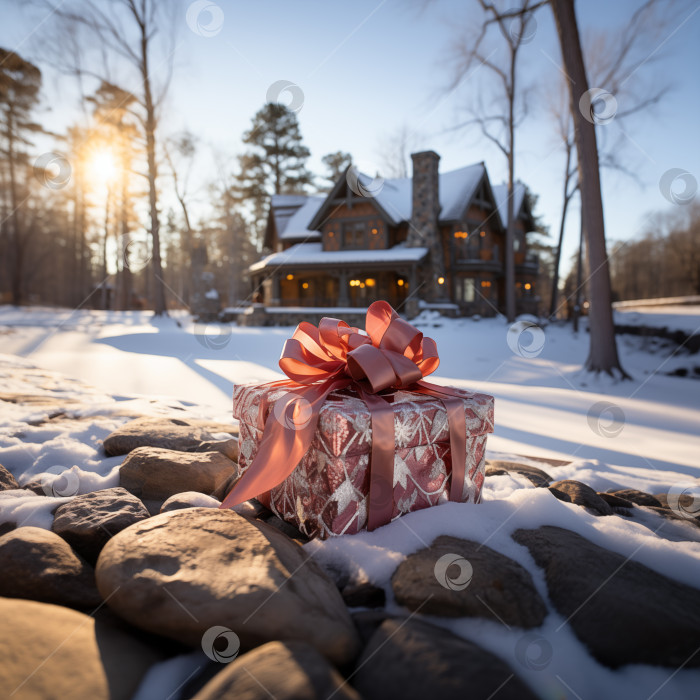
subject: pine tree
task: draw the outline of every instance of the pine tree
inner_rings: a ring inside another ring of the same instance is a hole
[[[322,161],[328,170],[328,174],[323,176],[329,183],[318,190],[324,192],[330,191],[339,178],[352,163],[352,158],[349,153],[341,151],[337,151],[323,156]]]
[[[43,130],[30,119],[32,111],[39,101],[39,94],[43,76],[38,68],[14,52],[0,48],[0,113],[2,117],[0,128],[0,135],[4,141],[1,152],[7,164],[7,174],[11,228],[12,234],[7,238],[10,242],[7,260],[12,299],[13,304],[18,305],[22,302],[25,264],[26,234],[23,218],[26,198],[23,193],[27,186],[26,177],[22,178],[22,173],[26,172],[27,156],[24,147],[31,144],[27,134]]]
[[[270,194],[303,194],[313,181],[313,177],[305,165],[311,151],[302,143],[302,138],[296,114],[280,103],[267,103],[253,118],[251,129],[244,133],[242,142],[253,147],[239,158],[240,172],[237,177],[235,191],[241,202],[249,208],[256,240],[260,241],[264,227]]]

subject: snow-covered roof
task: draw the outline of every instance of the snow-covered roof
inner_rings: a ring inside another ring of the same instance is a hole
[[[271,207],[274,217],[279,240],[303,239],[308,240],[319,240],[321,236],[319,231],[307,229],[308,225],[325,199],[326,195],[273,195],[271,199]]]
[[[322,251],[322,243],[298,243],[283,251],[271,254],[250,266],[249,270],[253,272],[262,270],[268,267],[284,267],[306,265],[339,265],[355,263],[384,263],[417,262],[423,259],[428,253],[428,249],[424,247],[407,247],[401,244],[385,250],[360,250]]]
[[[439,174],[439,197],[441,208],[439,219],[443,221],[459,220],[486,172],[483,162]],[[410,220],[412,207],[412,177],[394,179],[386,179],[374,198],[396,224]],[[361,184],[371,190],[373,178],[363,173],[359,173],[358,177]]]
[[[506,228],[508,220],[508,187],[505,183],[491,187],[496,203],[499,215],[504,228]],[[524,199],[526,189],[523,183],[518,181],[514,183],[513,206],[514,215],[516,219],[520,212]]]

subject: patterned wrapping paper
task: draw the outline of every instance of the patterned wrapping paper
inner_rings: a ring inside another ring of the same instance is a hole
[[[366,527],[369,486],[369,458],[372,440],[370,414],[365,402],[350,388],[329,395],[320,412],[318,426],[311,446],[293,473],[282,483],[261,499],[272,511],[310,537],[326,537],[344,534],[354,534]],[[448,420],[444,406],[438,398],[398,389],[391,394],[395,430],[394,497],[392,520],[406,513],[449,501],[451,466]],[[484,462],[487,434],[494,431],[494,400],[492,396],[469,392],[469,397],[463,401],[467,431],[466,467],[461,501],[479,503],[484,477]],[[242,474],[255,457],[262,435],[262,427],[275,400],[287,393],[288,389],[257,385],[234,386],[233,416],[240,421],[239,466]],[[268,411],[260,417],[260,406],[265,401]]]

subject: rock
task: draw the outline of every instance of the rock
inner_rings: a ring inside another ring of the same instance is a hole
[[[106,542],[117,533],[135,523],[148,518],[149,514],[143,503],[124,488],[116,487],[77,496],[56,510],[52,530],[65,540],[90,562],[94,563]]]
[[[694,654],[700,645],[700,590],[675,581],[639,563],[595,545],[576,533],[552,526],[545,526],[535,530],[517,530],[512,537],[528,548],[535,561],[544,571],[551,601],[579,638],[600,662],[614,668],[627,664],[647,664],[677,668],[682,664],[692,667],[700,667],[700,655]]]
[[[188,491],[173,495],[164,502],[160,509],[160,513],[170,512],[170,511],[194,507],[217,508],[221,505],[221,501],[211,496],[195,491]]]
[[[210,444],[215,441],[220,450],[231,450],[230,440],[216,441],[215,433],[238,434],[238,426],[190,419],[151,417],[143,417],[126,423],[106,437],[103,444],[106,455],[111,456],[126,454],[139,447],[155,447],[185,451],[195,450],[208,451],[208,447],[202,447],[202,443]]]
[[[370,640],[358,662],[352,682],[364,700],[385,700],[390,697],[405,700],[423,700],[428,697],[443,700],[464,700],[468,698],[507,700],[535,700],[536,696],[519,679],[508,665],[496,656],[473,643],[456,636],[447,630],[413,618],[402,621],[394,619],[385,620]]]
[[[120,484],[134,495],[147,500],[164,500],[180,492],[195,491],[211,495],[217,498],[225,495],[222,491],[229,479],[237,474],[238,469],[237,464],[218,452],[210,452],[193,454],[167,449],[151,447],[138,447],[129,453],[120,468]]]
[[[640,506],[647,506],[662,507],[662,503],[655,497],[650,494],[634,489],[620,489],[616,490],[610,490],[607,492]]]
[[[272,698],[279,700],[325,700],[332,697],[341,700],[361,700],[356,692],[316,649],[302,642],[286,642],[272,641],[238,658],[226,666],[194,696],[193,700],[265,700]]]
[[[333,662],[340,664],[350,661],[359,652],[359,639],[337,588],[303,549],[270,526],[241,516],[230,510],[191,508],[162,514],[136,524],[112,538],[103,549],[96,567],[97,586],[114,612],[136,626],[199,648],[204,634],[212,626],[226,626],[237,634],[245,650],[275,639],[307,641]]]
[[[239,514],[250,518],[257,519],[265,507],[260,504],[254,498],[232,507],[232,509]]]
[[[4,466],[0,464],[0,491],[4,490],[15,489],[19,489],[20,487],[18,483],[14,477]]]
[[[0,636],[0,689],[14,700],[40,699],[45,700],[66,700],[70,698],[89,698],[93,700],[130,700],[150,666],[161,658],[146,646],[121,631],[95,621],[88,615],[63,607],[30,601],[0,598],[0,616],[3,632]]]
[[[1,536],[16,529],[16,524],[13,522],[0,522],[0,536]]]
[[[401,563],[392,576],[392,585],[396,601],[410,610],[426,614],[449,617],[481,617],[501,621],[508,625],[529,628],[540,626],[547,614],[546,606],[535,588],[530,575],[522,566],[509,558],[479,543],[448,536],[440,536],[427,548],[410,555]]]
[[[614,512],[620,514],[620,512],[627,515],[631,513],[630,509],[634,508],[634,504],[626,499],[612,493],[597,492],[597,495],[610,506],[613,508]]]
[[[612,507],[601,498],[594,489],[579,481],[571,480],[563,480],[553,483],[549,488],[554,496],[560,500],[573,503],[586,508],[594,514],[599,516],[612,515],[614,514]]]
[[[26,599],[89,610],[96,608],[102,601],[96,587],[93,568],[77,555],[65,541],[51,531],[36,527],[20,527],[0,537],[0,596]]]
[[[308,543],[309,539],[306,535],[302,533],[295,527],[274,514],[273,514],[265,518],[259,518],[264,522],[301,544]]]
[[[357,584],[352,583],[345,586],[341,591],[341,595],[345,603],[349,607],[357,607],[380,608],[384,606],[386,602],[386,595],[384,589],[369,582],[365,582]]]
[[[507,474],[513,472],[521,475],[525,477],[537,487],[547,487],[553,479],[545,471],[529,465],[513,462],[494,460],[487,460],[485,476],[491,476]]]
[[[352,618],[359,633],[363,646],[366,646],[371,638],[383,622],[390,617],[395,619],[404,620],[408,618],[396,618],[388,614],[385,609],[377,609],[357,611],[352,613]]]

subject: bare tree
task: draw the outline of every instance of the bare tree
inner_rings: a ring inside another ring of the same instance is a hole
[[[649,53],[649,48],[668,24],[675,13],[666,0],[648,0],[635,11],[625,25],[609,32],[599,30],[584,37],[583,48],[587,72],[591,84],[602,88],[618,102],[624,104],[624,110],[611,110],[611,116],[617,124],[629,117],[642,112],[660,101],[669,90],[668,84],[660,84],[656,81],[650,85],[643,85],[643,67],[647,68],[662,57],[660,52]],[[549,316],[556,315],[560,255],[569,203],[578,189],[577,169],[575,159],[572,119],[566,105],[568,75],[563,73],[559,91],[550,96],[549,110],[564,148],[565,162],[563,177],[563,193],[558,245],[551,293]],[[621,132],[616,142],[599,144],[600,167],[616,170],[636,179],[636,173],[624,163],[620,157],[629,141]],[[609,136],[609,128],[604,135]]]
[[[561,48],[564,68],[569,78],[570,112],[572,116],[578,161],[578,174],[581,196],[582,223],[585,232],[590,296],[589,327],[590,333],[590,348],[585,367],[589,371],[598,373],[603,371],[613,376],[617,373],[624,378],[629,377],[620,364],[615,337],[611,301],[611,286],[606,246],[600,178],[600,169],[595,124],[589,113],[585,115],[580,105],[590,99],[588,82],[583,57],[573,0],[550,0]]]
[[[57,41],[54,56],[62,57],[54,65],[75,75],[82,80],[86,75],[111,84],[110,65],[116,59],[121,65],[131,67],[135,88],[128,92],[136,98],[139,107],[138,116],[145,144],[152,256],[151,263],[155,314],[160,315],[166,314],[165,287],[162,268],[159,231],[157,138],[158,116],[170,82],[173,51],[166,51],[164,63],[167,75],[158,88],[154,84],[154,45],[160,30],[166,29],[166,38],[172,42],[172,19],[178,4],[160,0],[114,0],[106,5],[95,0],[80,0],[69,5],[47,1],[42,4],[49,7],[57,20],[58,31],[54,36]],[[85,46],[91,48],[103,58],[101,67],[95,66],[95,61],[86,61],[84,55]],[[75,53],[65,53],[66,42],[77,48]]]
[[[508,191],[505,251],[505,278],[506,314],[510,323],[514,320],[516,311],[515,298],[514,235],[514,199],[516,144],[515,137],[517,128],[526,114],[526,104],[522,95],[517,67],[519,54],[522,47],[532,37],[532,12],[545,3],[531,0],[518,0],[512,9],[503,11],[485,0],[478,0],[483,16],[477,36],[464,38],[457,44],[454,59],[455,71],[450,90],[454,90],[478,68],[487,70],[497,88],[493,96],[494,100],[488,107],[480,102],[471,105],[469,119],[459,124],[454,128],[478,127],[483,135],[497,147],[507,160],[508,174],[507,182]],[[487,48],[487,37],[492,26],[497,27],[504,41],[505,55],[500,61],[496,50]]]
[[[381,171],[388,178],[406,178],[409,174],[408,168],[411,152],[415,149],[418,139],[405,122],[393,133],[383,139],[378,150]]]

